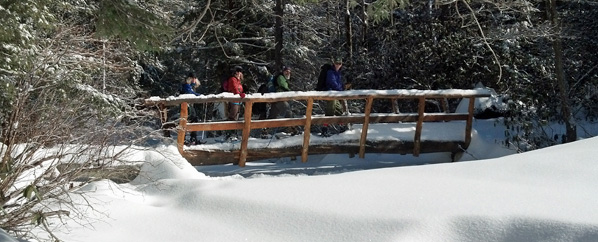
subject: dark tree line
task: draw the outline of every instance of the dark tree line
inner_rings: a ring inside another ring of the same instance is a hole
[[[218,81],[227,76],[230,66],[243,65],[248,69],[246,82],[254,92],[258,85],[265,80],[266,71],[274,73],[283,65],[293,66],[294,90],[312,90],[320,66],[334,56],[342,56],[345,60],[344,73],[347,81],[353,83],[353,88],[398,89],[440,89],[455,88],[468,89],[480,82],[511,98],[510,117],[504,120],[513,131],[508,132],[505,143],[515,144],[523,149],[530,149],[578,139],[575,118],[595,119],[597,60],[590,50],[598,45],[593,37],[596,33],[596,3],[591,1],[558,1],[554,0],[532,1],[401,1],[397,0],[361,1],[253,1],[230,0],[226,1],[193,1],[190,8],[180,12],[178,29],[182,33],[170,43],[170,50],[161,52],[158,60],[166,67],[160,69],[161,80],[147,86],[153,95],[171,95],[176,93],[178,83],[187,71],[196,71],[209,82],[205,92],[218,92]],[[558,138],[538,132],[544,125],[553,122],[563,123],[566,128]],[[388,104],[380,104],[373,107],[378,110],[389,110]],[[151,65],[145,69],[154,70]]]

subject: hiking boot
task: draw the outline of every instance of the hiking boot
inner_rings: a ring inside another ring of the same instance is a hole
[[[288,127],[285,132],[291,135],[292,136],[298,135],[299,133],[299,129],[298,131],[297,127],[293,127],[295,126],[291,127]]]
[[[322,127],[321,132],[321,134],[319,134],[323,137],[330,137],[331,133],[330,135],[328,127]]]
[[[347,125],[340,123],[339,124],[331,125],[330,126],[330,131],[328,132],[335,134],[340,134],[348,130],[349,129]]]
[[[265,139],[269,138],[269,130],[267,128],[263,128],[261,131],[260,136],[260,138]]]
[[[228,136],[227,139],[229,142],[234,142],[239,140],[237,136],[238,135],[230,135],[232,136]]]
[[[271,136],[269,130],[267,128],[263,128],[265,129],[262,129],[260,136],[261,139],[269,139],[273,136]]]
[[[342,133],[348,130],[348,126],[344,125],[340,125],[338,130],[340,134],[341,133]]]

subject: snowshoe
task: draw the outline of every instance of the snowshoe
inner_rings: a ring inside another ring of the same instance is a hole
[[[294,127],[289,127],[285,129],[284,133],[287,133],[291,135],[292,136],[294,136],[300,134],[300,130],[296,127],[292,126]]]
[[[284,139],[292,136],[292,134],[290,133],[282,132],[278,132],[280,133],[276,133],[275,136],[278,139]]]
[[[263,128],[261,131],[260,138],[263,139],[267,139],[271,138],[271,134],[270,136],[268,129],[267,128]]]

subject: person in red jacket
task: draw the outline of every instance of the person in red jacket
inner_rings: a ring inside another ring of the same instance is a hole
[[[243,69],[239,66],[235,66],[233,74],[227,81],[225,86],[226,86],[225,90],[234,94],[239,94],[243,99],[245,96],[241,82],[243,79]],[[228,119],[234,121],[238,120],[241,103],[229,102],[229,108]]]

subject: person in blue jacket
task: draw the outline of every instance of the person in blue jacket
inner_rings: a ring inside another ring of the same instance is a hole
[[[193,94],[197,96],[202,95],[193,90],[201,85],[193,72],[190,72],[185,80],[182,84],[180,92],[183,94]],[[188,105],[188,122],[193,123],[199,122],[199,120],[196,109],[195,109],[194,105]],[[198,143],[203,143],[198,141],[197,132],[193,130],[190,134],[190,140],[185,142],[186,144],[190,145],[194,145]]]
[[[181,89],[181,94],[194,94],[194,95],[198,96],[201,95],[193,90],[200,86],[200,83],[196,77],[194,73],[190,72],[187,77],[183,83]]]
[[[344,87],[340,70],[342,66],[342,59],[338,58],[332,58],[332,67],[327,71],[326,76],[326,91],[344,91]],[[333,116],[337,115],[339,116],[343,114],[343,107],[338,100],[327,100],[326,103],[325,112],[325,116]],[[330,136],[328,124],[324,122],[322,129],[321,136],[327,137]]]
[[[333,58],[333,67],[327,72],[326,85],[326,89],[329,91],[344,91],[344,86],[342,82],[342,79],[340,70],[342,66],[342,59],[338,58]],[[342,115],[343,112],[341,104],[338,100],[331,100],[327,101],[325,113],[326,116]]]

